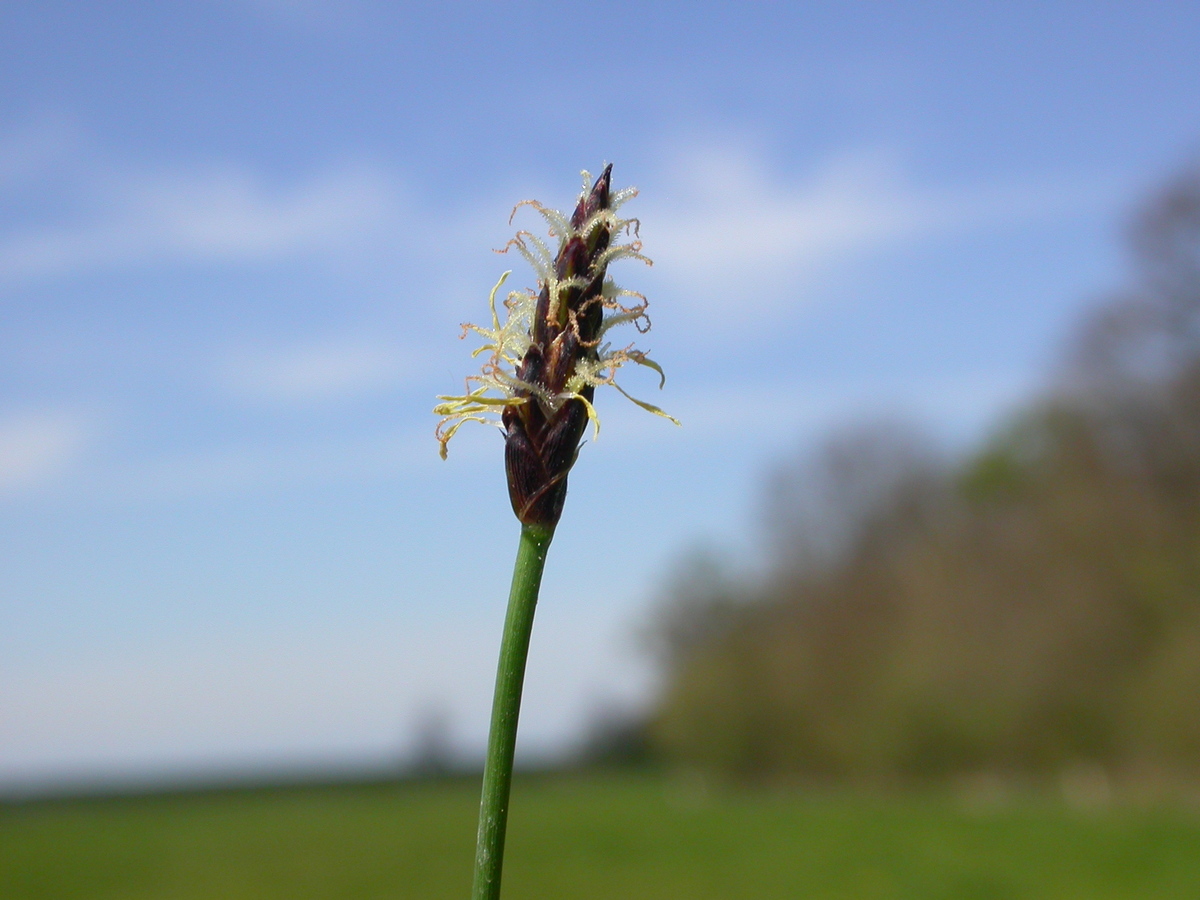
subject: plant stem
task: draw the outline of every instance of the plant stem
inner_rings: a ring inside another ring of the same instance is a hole
[[[553,536],[553,527],[525,524],[522,528],[501,644],[483,783],[472,894],[472,900],[499,900],[501,873],[520,704],[531,631],[547,550]]]

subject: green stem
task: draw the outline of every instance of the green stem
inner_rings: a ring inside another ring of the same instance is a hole
[[[472,900],[498,900],[520,703],[531,631],[547,550],[553,536],[553,528],[536,525],[523,525],[517,554],[500,652],[483,784],[477,842]]]

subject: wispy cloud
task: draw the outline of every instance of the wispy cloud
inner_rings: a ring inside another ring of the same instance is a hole
[[[134,502],[180,501],[208,497],[246,494],[258,491],[343,483],[370,483],[413,477],[423,467],[431,468],[440,461],[432,444],[431,428],[420,431],[404,430],[315,441],[303,441],[282,437],[266,443],[232,443],[182,450],[148,459],[132,461],[98,475],[88,489],[92,496]]]
[[[628,274],[628,283],[689,306],[696,328],[725,335],[731,327],[728,298],[735,292],[742,322],[804,300],[821,271],[902,242],[943,240],[960,232],[1076,212],[1109,190],[1066,180],[949,186],[924,183],[887,154],[845,154],[790,178],[753,150],[726,147],[680,154],[670,176],[627,208],[647,221],[644,233],[658,286]],[[37,279],[107,267],[262,262],[366,254],[395,258],[401,236],[411,242],[396,175],[376,167],[347,164],[282,188],[244,168],[227,166],[102,179],[80,190],[82,213],[36,230],[0,218],[0,281],[19,277]],[[424,431],[419,452],[408,447],[409,437],[360,434],[318,446],[279,433],[273,446],[177,447],[157,459],[126,459],[121,470],[97,473],[92,489],[109,497],[182,497],[334,480],[388,477],[404,461],[428,456]],[[289,345],[268,334],[232,350],[200,376],[216,380],[225,400],[312,408],[367,398],[401,387],[423,370],[412,353],[422,339],[362,331],[301,338]],[[53,482],[77,461],[85,441],[77,421],[36,418],[0,427],[0,490]],[[422,244],[423,267],[455,279],[463,272],[459,239]],[[422,235],[480,233],[483,215],[424,212]],[[692,414],[664,395],[662,402],[692,425],[702,425],[704,408]],[[449,329],[437,352],[454,352]],[[489,203],[485,221],[494,223],[497,207]],[[483,243],[481,268],[492,264]]]
[[[205,446],[185,445],[143,455],[115,455],[97,452],[96,416],[65,410],[42,410],[0,418],[0,500],[36,493],[64,494],[82,500],[124,504],[172,502],[337,484],[385,483],[432,475],[439,464],[431,425],[311,439],[278,435],[268,440],[212,442]]]
[[[164,263],[221,262],[256,262],[345,247],[357,237],[399,217],[396,181],[382,170],[365,165],[347,165],[285,190],[269,186],[243,169],[213,166],[204,170],[110,178],[88,189],[82,213],[55,225],[34,227],[11,223],[0,239],[0,279],[31,279],[66,275],[97,268]]]
[[[604,452],[640,453],[649,447],[693,447],[700,456],[722,445],[745,445],[748,434],[757,448],[773,448],[795,440],[797,434],[818,436],[856,422],[907,419],[956,444],[974,441],[1030,394],[1038,383],[1028,372],[992,368],[943,374],[894,375],[883,382],[873,377],[809,378],[791,380],[786,395],[781,395],[778,382],[749,379],[689,388],[671,386],[669,408],[685,424],[683,429],[663,428],[661,421],[644,415],[630,405],[610,404],[602,413],[606,429],[600,441],[614,440]]]
[[[294,405],[303,405],[358,398],[398,386],[410,375],[412,354],[401,347],[366,337],[348,337],[267,350],[233,352],[219,367],[219,378],[231,393],[246,400]]]
[[[819,270],[887,246],[1072,213],[1113,200],[1114,185],[1081,180],[1059,179],[945,186],[922,183],[904,170],[894,155],[877,152],[844,154],[797,176],[772,171],[760,156],[744,149],[724,147],[684,153],[667,180],[668,196],[683,198],[676,202],[646,198],[647,250],[672,279],[679,279],[698,311],[721,312],[730,289],[785,283],[789,291],[746,291],[738,306],[752,313],[797,300],[798,290]]]
[[[42,486],[61,476],[79,460],[86,443],[88,426],[80,415],[60,410],[43,410],[16,415],[0,422],[0,496]]]

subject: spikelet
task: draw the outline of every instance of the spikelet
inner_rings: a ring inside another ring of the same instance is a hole
[[[568,474],[589,421],[599,433],[599,418],[593,404],[595,388],[608,383],[645,410],[679,423],[656,406],[629,396],[615,381],[618,370],[628,362],[652,369],[665,381],[661,367],[632,345],[617,349],[605,340],[610,329],[631,323],[640,334],[650,329],[645,296],[619,287],[607,274],[607,265],[625,257],[652,264],[641,252],[637,219],[619,217],[619,207],[638,192],[633,188],[610,192],[611,165],[589,186],[591,175],[583,171],[584,187],[571,218],[534,201],[523,201],[514,210],[530,205],[547,221],[555,251],[530,231],[519,231],[503,250],[516,249],[536,271],[538,291],[512,291],[503,302],[504,322],[495,299],[510,272],[505,273],[490,293],[491,327],[463,325],[463,336],[474,333],[485,340],[472,356],[487,355],[479,374],[468,377],[464,396],[439,396],[434,412],[443,417],[435,431],[444,459],[449,441],[464,422],[474,421],[498,425],[506,434],[506,469],[514,512],[523,523],[555,526],[562,511]]]

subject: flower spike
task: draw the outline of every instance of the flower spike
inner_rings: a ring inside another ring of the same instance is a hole
[[[463,336],[472,331],[485,339],[474,355],[489,354],[479,374],[468,377],[465,395],[440,397],[434,412],[443,417],[435,432],[445,459],[448,442],[466,420],[497,424],[506,434],[505,458],[512,508],[522,523],[554,527],[561,515],[569,472],[589,420],[598,434],[600,422],[593,405],[594,388],[609,383],[641,408],[680,424],[656,406],[633,398],[615,383],[617,371],[627,362],[651,368],[665,381],[661,367],[632,345],[618,350],[601,341],[612,327],[632,323],[641,334],[650,329],[643,295],[618,287],[607,274],[608,264],[626,257],[653,264],[641,251],[637,219],[619,217],[617,209],[638,192],[632,188],[610,192],[611,163],[594,182],[585,170],[583,191],[570,218],[535,201],[522,201],[513,211],[529,205],[543,217],[557,246],[554,254],[544,241],[527,231],[519,231],[501,253],[514,246],[537,273],[537,291],[511,291],[504,300],[505,320],[501,322],[495,299],[509,272],[505,273],[490,293],[491,328],[464,324]],[[621,244],[618,238],[632,234],[633,239]],[[629,307],[618,301],[631,298]]]

